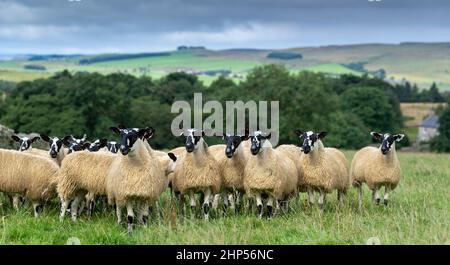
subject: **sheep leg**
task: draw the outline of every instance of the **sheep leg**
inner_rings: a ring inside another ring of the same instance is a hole
[[[373,198],[376,204],[379,205],[380,201],[380,198],[379,187],[375,187],[373,191]]]
[[[261,195],[260,193],[256,193],[256,203],[258,211],[258,215],[259,219],[262,219],[263,213],[263,205]]]
[[[38,218],[40,212],[42,211],[43,207],[40,203],[41,202],[33,202],[34,216],[36,218]]]
[[[13,205],[14,209],[18,211],[19,209],[19,205],[21,200],[20,195],[16,194],[15,193],[12,197]]]
[[[79,205],[84,198],[83,194],[78,194],[73,201],[71,207],[71,213],[72,221],[76,222],[77,221],[78,209]]]
[[[356,188],[358,188],[358,208],[360,212],[362,210],[362,206],[363,190],[362,185],[360,185]]]
[[[236,211],[237,213],[240,212],[241,208],[241,201],[242,199],[240,191],[235,191],[235,197]]]
[[[117,221],[119,225],[121,224],[122,220],[122,207],[118,205],[116,205],[116,211]]]
[[[203,210],[205,220],[207,220],[209,219],[209,215],[211,200],[211,189],[209,188],[207,188],[204,192]]]
[[[142,223],[145,227],[147,225],[149,213],[149,208],[150,208],[147,202],[142,202],[140,205],[138,212],[138,221]]]
[[[339,208],[342,208],[344,205],[344,191],[340,190],[338,190],[337,193],[339,205]]]
[[[133,204],[131,202],[127,202],[126,209],[127,207],[127,221],[128,223],[127,230],[129,234],[133,231],[134,217]]]
[[[235,203],[235,199],[233,193],[231,192],[232,193],[228,193],[228,199],[229,205],[231,210],[235,211],[236,208]]]
[[[321,209],[325,208],[324,207],[326,196],[325,192],[322,190],[320,190],[319,193],[318,204]]]
[[[387,185],[385,185],[385,189],[384,198],[383,202],[385,206],[387,206],[389,201],[389,197],[390,187]]]
[[[213,209],[217,209],[220,201],[221,195],[220,193],[216,194],[215,193],[213,200],[212,207]]]
[[[268,217],[271,218],[274,214],[274,210],[273,206],[274,200],[273,196],[269,196],[267,203]]]
[[[61,199],[61,204],[60,221],[62,222],[67,211],[69,204],[70,200],[66,199]]]
[[[313,206],[315,202],[314,194],[314,190],[310,188],[307,189],[308,197],[308,201],[310,206]]]
[[[193,190],[190,190],[189,195],[190,204],[191,212],[191,217],[193,218],[195,216],[196,204],[195,195]]]

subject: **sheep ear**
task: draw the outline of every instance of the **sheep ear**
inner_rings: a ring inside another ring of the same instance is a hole
[[[90,142],[86,142],[82,145],[82,149],[84,150],[90,147],[91,143]]]
[[[31,140],[32,144],[33,143],[36,141],[40,139],[40,137],[36,136],[37,137],[33,137]]]
[[[377,132],[373,132],[369,133],[371,134],[374,140],[381,140],[382,138],[382,134],[381,134]]]
[[[302,136],[303,135],[303,131],[299,130],[294,130],[294,133],[298,136]]]
[[[117,127],[110,127],[109,129],[115,133],[116,134],[120,134],[120,129]]]
[[[18,136],[14,135],[13,136],[12,134],[11,139],[17,142],[20,142],[20,138]]]
[[[170,152],[169,154],[168,152],[168,155],[173,162],[176,162],[177,160],[177,159],[176,155]]]
[[[323,131],[318,134],[318,138],[321,139],[325,138],[328,133],[324,131]]]
[[[42,139],[47,142],[51,141],[50,140],[49,136],[45,134],[40,134],[41,139]]]
[[[403,134],[397,134],[396,136],[395,134],[396,141],[399,142],[406,136]]]
[[[270,133],[264,137],[265,139],[270,140],[271,138],[271,133]]]

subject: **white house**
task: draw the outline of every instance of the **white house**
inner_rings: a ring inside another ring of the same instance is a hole
[[[433,114],[431,114],[423,120],[419,127],[419,131],[418,133],[417,140],[420,142],[428,141],[439,134],[438,130],[439,126],[439,117]]]

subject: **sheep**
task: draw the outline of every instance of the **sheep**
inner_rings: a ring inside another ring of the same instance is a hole
[[[72,220],[76,221],[77,217],[80,212],[79,207],[81,202],[87,197],[89,210],[90,208],[89,215],[91,215],[93,207],[93,197],[101,195],[106,195],[106,180],[110,167],[117,155],[107,151],[91,152],[85,149],[84,151],[76,152],[69,155],[62,161],[59,180],[57,187],[57,191],[61,201],[60,221],[64,219],[65,214],[70,202],[72,201],[70,211],[72,216]]]
[[[48,153],[49,154],[51,159],[59,166],[60,166],[62,161],[68,153],[68,149],[67,151],[63,146],[63,144],[65,145],[69,145],[70,143],[71,136],[65,136],[62,140],[57,137],[50,137],[44,134],[41,134],[40,136],[42,140],[43,140],[49,143],[50,147]]]
[[[300,163],[300,158],[302,154],[301,149],[296,146],[291,144],[287,145],[288,144],[284,145],[281,145],[276,147],[277,150],[284,153],[286,157],[287,157],[293,161],[296,166],[298,174],[298,191],[301,192],[306,192],[307,190],[307,186],[303,175],[303,171],[301,166]]]
[[[295,165],[290,159],[286,159],[283,153],[274,149],[269,141],[271,134],[265,135],[260,131],[256,131],[251,137],[251,146],[250,150],[252,155],[248,159],[247,165],[244,170],[244,188],[248,197],[255,197],[258,210],[259,218],[262,218],[264,211],[263,207],[262,196],[268,196],[267,209],[269,218],[273,216],[274,212],[273,208],[275,202],[278,209],[278,201],[287,200],[291,197],[296,195],[297,189],[298,173]]]
[[[87,142],[87,144],[90,144],[84,149],[86,149],[91,152],[96,152],[101,150],[105,151],[108,143],[107,139],[98,139],[91,143]]]
[[[12,140],[17,142],[18,144],[19,142],[19,151],[24,151],[31,150],[32,148],[32,144],[41,138],[39,136],[31,137],[33,138],[25,137],[20,137],[16,135],[12,135],[11,138]],[[46,151],[44,150],[43,150],[41,151]]]
[[[191,209],[193,213],[196,206],[195,193],[200,193],[203,197],[203,202],[202,204],[204,219],[209,220],[209,211],[211,207],[212,195],[216,194],[220,191],[221,183],[221,178],[219,168],[215,159],[209,150],[207,143],[204,141],[203,137],[205,134],[203,131],[194,129],[189,129],[182,133],[186,138],[186,153],[178,159],[172,182],[172,187],[175,193],[179,193],[181,198],[184,198],[185,194],[189,195]],[[183,204],[183,199],[180,200]]]
[[[116,153],[117,153],[120,147],[120,143],[118,143],[114,141],[110,141],[109,143],[108,141],[107,147],[108,151],[109,151],[115,154]]]
[[[58,173],[59,167],[52,161],[48,158],[31,154],[26,152],[22,152],[11,150],[0,149],[0,160],[2,165],[0,168],[0,191],[9,194],[19,194],[32,202],[35,217],[38,217],[39,213],[42,208],[42,203],[53,197],[57,182],[58,182]]]
[[[128,231],[129,233],[133,230],[134,220],[134,210],[137,210],[138,216],[138,220],[145,224],[147,223],[149,212],[149,207],[159,200],[160,195],[164,190],[166,186],[166,182],[165,171],[152,152],[146,148],[143,139],[145,134],[154,135],[154,129],[150,127],[129,129],[122,126],[109,128],[114,132],[120,135],[120,139],[121,145],[120,150],[122,155],[116,156],[107,176],[107,189],[108,201],[110,204],[115,203],[118,223],[121,224],[121,211],[124,206],[127,210]]]
[[[395,147],[395,142],[399,142],[404,138],[404,134],[383,134],[375,132],[371,132],[372,138],[382,143],[379,148],[367,146],[357,152],[354,156],[351,167],[351,177],[353,186],[358,188],[358,206],[360,210],[362,207],[362,184],[366,183],[368,187],[372,190],[372,197],[376,204],[380,204],[380,189],[384,186],[385,190],[383,202],[387,207],[388,204],[390,191],[393,191],[397,186],[402,177],[402,173]]]
[[[217,151],[213,150],[213,152],[218,163],[222,179],[222,188],[224,195],[224,201],[225,205],[230,205],[230,210],[231,208],[234,212],[240,204],[240,198],[245,193],[243,183],[244,171],[249,155],[249,148],[245,148],[246,143],[248,143],[248,131],[244,136],[236,135],[231,135],[224,133],[222,139],[226,141],[226,145],[216,145],[209,148],[212,149],[218,149]],[[218,194],[214,199],[213,208],[216,208],[220,197]]]
[[[305,132],[298,130],[294,131],[299,137],[302,143],[301,149],[304,154],[300,157],[300,163],[307,188],[309,204],[314,205],[314,192],[319,192],[318,205],[323,209],[327,193],[331,193],[335,188],[338,192],[339,205],[342,206],[343,204],[344,197],[350,185],[350,181],[348,169],[348,164],[344,154],[340,151],[334,148],[325,148],[321,140],[328,134],[325,132],[315,133],[311,131]]]

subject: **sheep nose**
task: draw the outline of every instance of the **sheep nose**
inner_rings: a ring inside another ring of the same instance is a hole
[[[258,153],[258,148],[256,146],[252,146],[251,148],[251,152],[254,156],[255,155]]]
[[[226,156],[229,158],[231,158],[233,154],[231,148],[227,148],[225,152]]]

